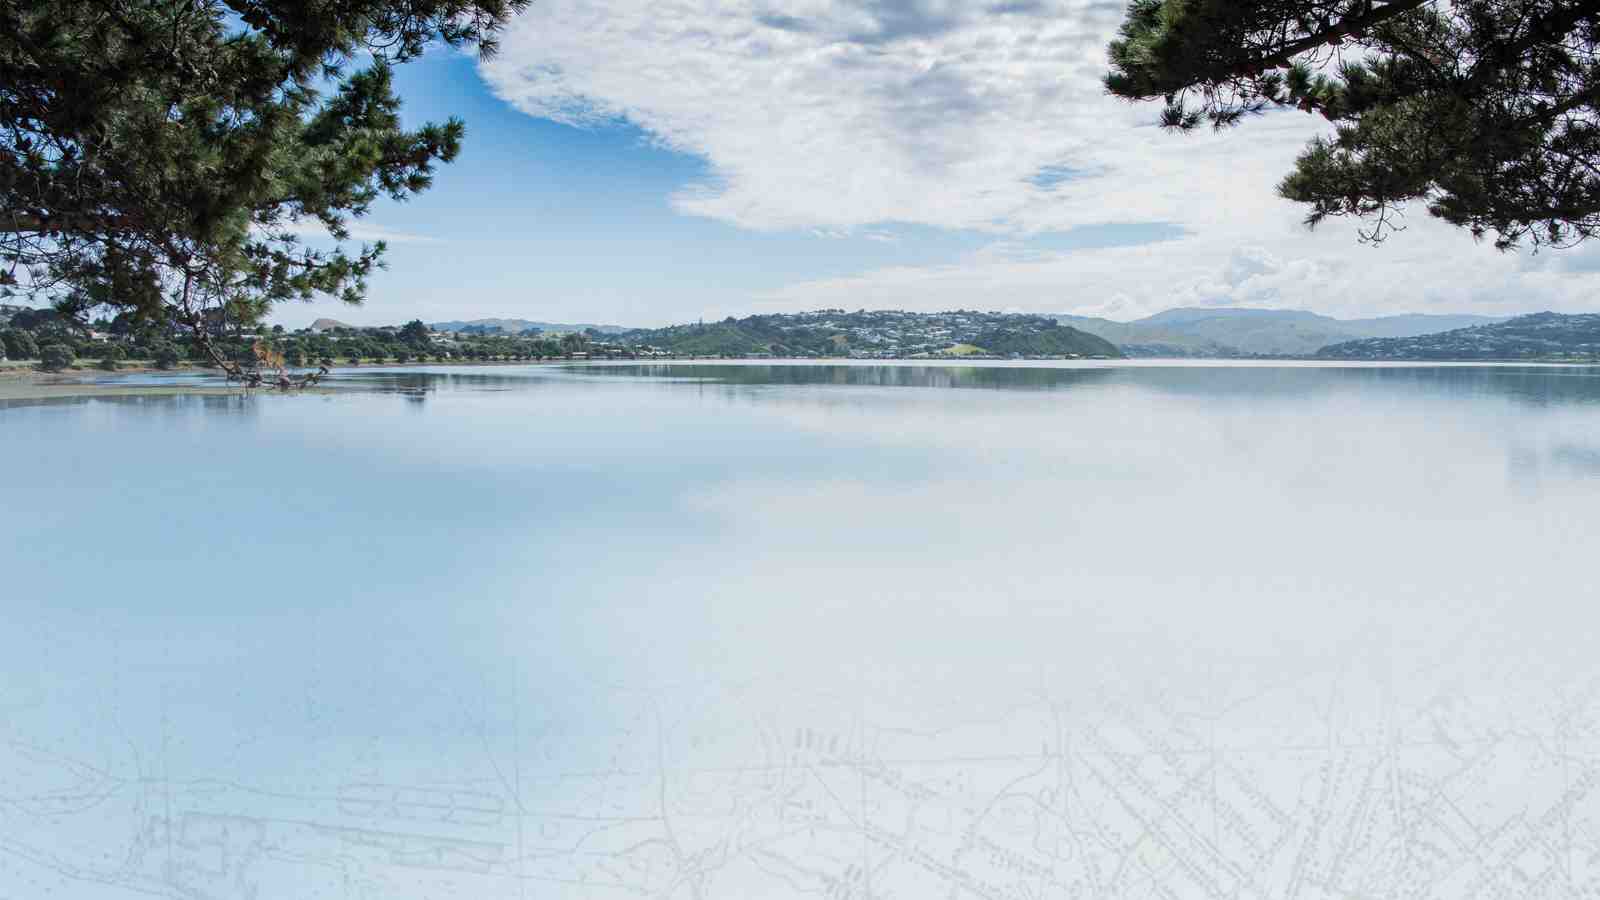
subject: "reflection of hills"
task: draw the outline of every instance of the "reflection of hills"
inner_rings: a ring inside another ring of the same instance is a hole
[[[1108,368],[1046,368],[955,366],[759,365],[646,365],[605,367],[586,370],[586,374],[718,382],[733,385],[829,385],[875,387],[964,388],[1008,390],[1061,390],[1077,384],[1106,379],[1116,370]]]
[[[257,395],[240,390],[227,393],[189,393],[134,387],[123,393],[98,393],[82,395],[0,398],[0,409],[18,409],[26,407],[106,405],[144,407],[153,411],[213,414],[254,415],[260,411],[256,403]]]
[[[548,385],[638,381],[660,385],[793,386],[948,389],[1036,392],[1118,390],[1150,391],[1208,402],[1241,400],[1275,402],[1357,391],[1376,386],[1444,397],[1485,396],[1536,405],[1587,404],[1600,402],[1600,367],[1491,366],[1140,365],[1071,366],[675,364],[643,363],[620,365],[572,365],[440,370],[341,370],[320,392],[388,394],[419,400],[433,393],[536,390]],[[0,408],[61,404],[105,403],[212,412],[251,413],[266,392],[184,393],[164,384],[143,386],[130,380],[125,393],[99,393],[86,396],[0,400]]]
[[[1374,384],[1448,396],[1492,395],[1533,404],[1600,403],[1600,368],[1429,366],[1401,367],[1235,366],[1108,366],[1091,368],[976,366],[687,365],[643,364],[584,368],[583,375],[619,378],[644,378],[735,385],[806,385],[1054,391],[1116,387],[1148,390],[1200,399],[1285,399],[1354,390]]]
[[[1118,382],[1194,398],[1287,399],[1356,390],[1373,386],[1448,397],[1477,396],[1496,397],[1537,405],[1600,402],[1600,368],[1564,369],[1530,366],[1483,367],[1461,366],[1340,367],[1288,366],[1228,366],[1191,368],[1166,367],[1119,370],[1124,379]]]

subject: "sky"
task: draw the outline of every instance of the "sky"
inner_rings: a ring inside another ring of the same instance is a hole
[[[1130,104],[1104,94],[1105,48],[1126,7],[1118,0],[667,0],[538,0],[510,26],[494,59],[442,50],[399,69],[397,83],[412,124],[460,115],[469,127],[463,154],[440,171],[432,189],[407,203],[381,203],[353,229],[358,238],[389,240],[389,268],[373,277],[368,304],[354,309],[330,300],[281,308],[274,320],[293,328],[325,315],[358,325],[489,317],[639,326],[831,307],[929,311],[964,308],[1136,318],[1180,305],[1307,309],[1343,318],[1413,312],[1503,314],[1537,311],[1600,312],[1600,243],[1565,251],[1503,253],[1412,208],[1400,233],[1378,247],[1359,243],[1356,222],[1335,219],[1309,231],[1301,207],[1277,198],[1273,188],[1310,137],[1330,130],[1325,120],[1295,111],[1274,112],[1222,133],[1173,134],[1155,126],[1160,104]]]

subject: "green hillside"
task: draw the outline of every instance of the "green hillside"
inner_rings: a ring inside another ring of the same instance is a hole
[[[1002,327],[981,332],[972,338],[969,343],[988,353],[997,355],[1050,356],[1098,356],[1120,358],[1124,355],[1115,345],[1104,339],[1069,326],[1054,324],[1047,327],[1028,329]]]
[[[766,356],[894,358],[943,355],[1122,357],[1122,353],[1110,342],[1047,317],[966,311],[941,313],[824,310],[807,313],[751,316],[745,318],[626,332],[615,339],[619,344],[693,356]]]
[[[1399,315],[1368,319],[1343,320],[1301,310],[1220,308],[1177,308],[1127,323],[1093,317],[1057,316],[1058,321],[1112,341],[1131,356],[1192,357],[1311,356],[1327,345],[1359,339],[1408,337],[1504,321],[1496,318],[1467,315]]]
[[[1600,360],[1600,314],[1572,315],[1544,312],[1514,318],[1503,322],[1420,336],[1349,341],[1323,348],[1318,354],[1320,358],[1366,360]]]

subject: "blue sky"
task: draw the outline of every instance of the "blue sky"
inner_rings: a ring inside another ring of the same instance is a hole
[[[669,148],[621,117],[579,126],[526,115],[494,95],[478,73],[474,56],[437,52],[396,72],[408,125],[459,116],[469,123],[465,150],[454,163],[439,168],[433,188],[403,205],[385,201],[362,223],[390,240],[389,269],[373,278],[372,298],[364,308],[352,309],[327,302],[283,309],[277,319],[297,325],[323,314],[358,323],[389,323],[398,315],[443,319],[509,316],[539,320],[649,325],[744,314],[767,292],[813,278],[839,278],[888,266],[922,266],[949,262],[993,244],[993,233],[892,222],[848,233],[826,228],[754,229],[679,210],[670,202],[676,191],[717,177],[705,159]],[[1040,249],[1138,244],[1169,237],[1179,229],[1163,223],[1083,226],[1031,236],[1026,245]],[[994,306],[999,300],[975,298],[976,305]]]
[[[1408,231],[1378,250],[1358,245],[1350,222],[1306,231],[1299,209],[1272,196],[1272,186],[1321,123],[1298,114],[1274,114],[1222,135],[1173,136],[1151,127],[1157,110],[1111,100],[1099,86],[1105,42],[1120,19],[1121,4],[1084,0],[1045,0],[989,6],[933,0],[795,0],[778,12],[762,0],[683,0],[665,7],[612,0],[541,0],[511,26],[495,61],[441,51],[399,69],[396,79],[412,123],[458,115],[469,123],[464,153],[439,172],[434,188],[407,204],[380,204],[356,233],[391,237],[390,268],[374,277],[369,304],[356,310],[329,301],[283,308],[276,320],[292,327],[326,315],[361,324],[494,316],[639,325],[828,306],[923,309],[962,307],[1134,317],[1185,304],[1306,308],[1338,315],[1594,308],[1594,253],[1505,255],[1413,213]]]

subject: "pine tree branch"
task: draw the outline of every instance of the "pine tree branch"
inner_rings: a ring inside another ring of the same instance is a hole
[[[47,216],[25,213],[11,213],[0,218],[0,234],[31,234],[46,235],[70,232],[84,234],[103,234],[126,233],[137,229],[136,221],[132,217],[124,215],[100,215],[89,213],[58,213]]]
[[[1238,64],[1229,71],[1231,76],[1252,76],[1268,68],[1280,68],[1290,66],[1295,56],[1379,24],[1432,3],[1435,0],[1397,0],[1359,16],[1343,19],[1336,24],[1288,44],[1269,55]]]
[[[1595,0],[1583,2],[1558,5],[1555,13],[1536,22],[1518,39],[1508,44],[1495,48],[1494,60],[1481,60],[1474,68],[1467,85],[1468,95],[1505,68],[1517,65],[1528,51],[1560,35],[1567,33],[1585,19],[1600,17],[1600,3]]]

